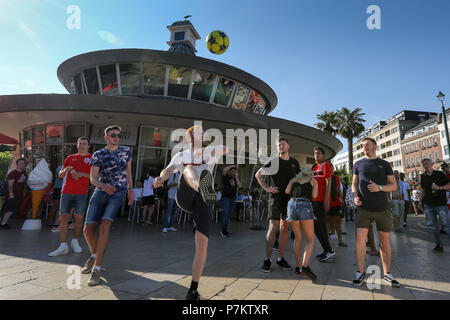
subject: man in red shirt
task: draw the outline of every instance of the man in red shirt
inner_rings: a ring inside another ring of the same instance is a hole
[[[326,225],[326,214],[330,209],[330,195],[331,187],[332,167],[328,162],[324,161],[325,151],[319,147],[314,147],[314,156],[316,164],[312,168],[314,176],[318,183],[318,195],[312,199],[314,214],[316,218],[314,224],[315,233],[323,249],[323,253],[316,256],[323,262],[334,256],[335,252],[330,245]]]
[[[70,213],[73,207],[75,210],[75,225],[74,234],[71,243],[71,247],[75,253],[81,253],[82,249],[78,242],[78,238],[82,227],[84,216],[86,212],[88,201],[88,194],[90,174],[90,163],[92,155],[88,151],[90,146],[89,141],[86,137],[80,137],[77,141],[77,145],[78,153],[68,156],[65,160],[62,168],[58,174],[61,179],[66,179],[61,193],[60,208],[60,237],[61,243],[58,249],[48,254],[52,257],[66,254],[70,251],[67,242],[68,224],[72,217]]]
[[[13,212],[17,211],[21,203],[23,197],[25,197],[26,191],[25,185],[27,178],[27,176],[24,170],[25,164],[25,160],[22,158],[16,160],[16,169],[11,171],[7,176],[8,186],[5,196],[6,202],[5,200],[4,208],[5,214],[0,225],[0,229],[10,229],[10,227],[7,223],[12,213]]]

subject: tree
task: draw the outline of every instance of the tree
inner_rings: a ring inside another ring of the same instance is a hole
[[[7,171],[9,167],[11,159],[11,152],[6,151],[4,152],[0,152],[0,182],[2,182],[6,177]]]
[[[319,114],[316,115],[317,119],[322,122],[315,123],[316,127],[334,136],[335,136],[337,132],[336,127],[337,129],[338,121],[337,114],[336,112],[332,112],[324,111],[323,113]]]
[[[348,168],[351,173],[353,169],[353,139],[361,134],[365,129],[363,122],[367,121],[362,117],[366,114],[361,112],[362,110],[361,108],[357,108],[353,110],[353,111],[343,106],[342,109],[336,112],[337,121],[336,130],[337,133],[344,138],[346,138],[348,143],[348,151],[349,163]]]

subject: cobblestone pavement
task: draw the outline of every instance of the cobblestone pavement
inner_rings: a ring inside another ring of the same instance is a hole
[[[391,239],[393,255],[391,271],[403,286],[399,288],[390,288],[383,281],[378,289],[370,290],[365,286],[354,288],[351,283],[356,267],[354,249],[354,225],[350,222],[343,222],[343,227],[348,233],[343,239],[350,245],[346,248],[338,247],[336,257],[323,264],[313,258],[311,269],[319,276],[315,283],[303,276],[283,270],[273,263],[271,272],[266,274],[261,272],[265,251],[265,231],[250,230],[254,222],[231,222],[230,231],[234,234],[229,238],[220,238],[219,225],[212,222],[207,263],[198,289],[203,299],[223,299],[256,300],[264,299],[325,300],[343,299],[348,300],[419,299],[450,299],[450,240],[443,234],[445,253],[435,254],[431,250],[434,246],[431,230],[426,228],[423,216],[409,216],[405,234],[393,234]],[[161,233],[162,224],[147,226],[129,223],[126,218],[118,218],[112,227],[110,242],[104,259],[101,286],[87,287],[88,275],[81,274],[80,288],[69,289],[70,285],[76,284],[76,273],[68,273],[68,266],[81,266],[89,255],[85,238],[79,239],[84,252],[51,258],[46,255],[59,245],[59,236],[45,228],[39,231],[20,231],[21,221],[11,221],[12,230],[0,230],[0,299],[179,299],[183,299],[191,280],[190,275],[194,250],[192,223],[180,224],[178,232]],[[292,249],[292,242],[289,238],[285,258],[294,267],[295,261]],[[367,264],[381,266],[380,258],[367,255]],[[320,246],[317,240],[314,255],[321,252]],[[273,255],[273,262],[276,257],[276,250]]]

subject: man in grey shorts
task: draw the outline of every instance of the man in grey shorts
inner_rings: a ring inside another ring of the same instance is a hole
[[[352,189],[355,205],[357,206],[356,213],[356,224],[357,230],[356,249],[357,265],[358,267],[353,284],[360,287],[366,278],[364,265],[366,252],[366,240],[372,219],[376,224],[380,241],[381,256],[384,274],[384,280],[394,287],[400,287],[399,283],[394,278],[390,272],[391,257],[390,236],[390,232],[392,228],[392,215],[388,208],[387,193],[394,191],[398,188],[396,180],[390,164],[376,156],[377,145],[375,140],[371,138],[365,138],[363,141],[363,149],[365,157],[355,163],[353,170],[353,176]]]

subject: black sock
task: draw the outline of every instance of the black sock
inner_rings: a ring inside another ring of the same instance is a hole
[[[195,291],[197,290],[198,286],[198,282],[192,281],[191,282],[190,290]]]

